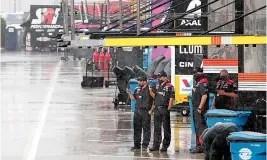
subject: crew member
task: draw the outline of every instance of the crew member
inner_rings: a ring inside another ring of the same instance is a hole
[[[147,84],[147,78],[145,77],[139,77],[138,79],[140,87],[136,88],[133,94],[132,95],[128,88],[127,91],[131,100],[136,100],[136,108],[134,114],[134,122],[133,120],[134,127],[134,147],[130,150],[134,151],[136,150],[141,149],[141,141],[142,129],[143,131],[143,137],[142,150],[147,150],[148,145],[149,145],[151,134],[151,115],[149,114],[152,105],[153,99],[150,95],[149,87]]]
[[[230,148],[229,147],[226,139],[231,132],[236,132],[238,128],[234,123],[224,123],[218,122],[212,127],[205,130],[199,139],[202,144],[204,148],[205,160],[222,160],[222,158],[225,160],[230,160],[231,158]]]
[[[171,138],[170,116],[170,109],[172,108],[175,96],[174,88],[172,84],[169,82],[169,78],[167,76],[166,72],[163,71],[158,74],[158,77],[160,77],[160,83],[159,81],[155,87],[156,88],[150,88],[150,93],[151,95],[155,100],[154,123],[154,140],[153,147],[149,149],[151,150],[149,151],[159,151],[160,145],[162,141],[162,131],[161,133],[162,124],[163,122],[164,136],[163,143],[162,147],[160,151],[165,152],[166,152],[170,144]]]
[[[193,118],[195,129],[196,135],[196,139],[198,140],[204,130],[207,128],[206,123],[204,117],[204,115],[208,108],[209,91],[208,90],[209,86],[208,81],[204,74],[203,75],[203,70],[202,68],[198,68],[196,69],[196,73],[194,76],[195,84],[193,90],[192,88],[192,93],[193,113]],[[190,152],[193,153],[203,153],[203,149],[199,141],[197,141],[196,146],[196,148],[190,149]]]
[[[237,91],[237,87],[236,83],[233,80],[229,79],[229,75],[227,70],[224,69],[220,71],[220,79],[217,83],[216,89],[217,93],[214,98],[212,105],[212,108],[221,109],[232,109],[234,106],[234,98],[237,98],[238,96]]]

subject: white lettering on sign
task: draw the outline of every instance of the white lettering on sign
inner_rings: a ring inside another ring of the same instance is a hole
[[[201,26],[201,24],[200,20],[192,20],[194,21],[190,20],[192,21],[188,20],[182,20],[181,25],[185,24],[185,26]],[[189,14],[184,17],[186,19],[191,19],[201,17],[202,12],[201,9],[199,9]],[[197,7],[201,6],[201,0],[192,0],[189,4],[186,11],[187,12]]]
[[[194,46],[189,46],[187,47],[179,46],[179,53],[182,54],[203,54],[202,46],[198,45]]]
[[[36,13],[37,19],[32,19],[31,25],[32,24],[40,24],[55,25],[57,22],[59,16],[60,8],[38,8],[36,11]]]
[[[190,20],[182,20],[181,25],[185,24],[183,25],[186,26],[201,26],[201,21],[199,20],[192,20],[194,21]]]
[[[189,67],[193,67],[193,62],[179,62],[179,67],[185,68]]]

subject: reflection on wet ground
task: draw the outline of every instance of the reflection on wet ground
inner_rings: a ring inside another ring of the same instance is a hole
[[[2,137],[1,143],[2,147],[2,160],[57,160],[61,159],[68,160],[93,160],[98,159],[116,160],[124,159],[128,160],[149,159],[203,159],[203,155],[199,154],[194,155],[187,153],[190,146],[190,129],[188,117],[182,117],[173,112],[171,117],[172,125],[172,142],[167,153],[131,152],[130,149],[133,145],[133,127],[132,123],[133,115],[129,110],[114,110],[112,100],[115,94],[115,85],[108,88],[95,89],[89,88],[83,90],[80,86],[82,75],[85,75],[83,61],[60,61],[60,54],[36,53],[32,54],[16,53],[2,53],[1,58],[1,107],[2,117],[1,121]],[[152,133],[151,141],[154,138]]]

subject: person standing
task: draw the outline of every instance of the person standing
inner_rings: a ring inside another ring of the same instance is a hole
[[[175,93],[173,85],[169,82],[169,79],[166,73],[167,72],[161,71],[158,75],[160,78],[155,88],[150,87],[150,94],[155,100],[154,122],[154,140],[153,147],[149,149],[151,150],[149,151],[159,151],[159,149],[162,141],[162,125],[163,123],[164,135],[163,144],[161,149],[160,150],[160,151],[165,152],[166,152],[168,147],[169,147],[171,139],[171,135],[170,116],[170,109],[172,108],[175,96]]]
[[[204,130],[207,128],[206,123],[204,117],[205,112],[208,110],[209,96],[209,86],[208,81],[204,74],[203,75],[203,70],[202,68],[198,68],[196,69],[196,73],[194,76],[195,84],[192,90],[192,94],[193,112],[193,117],[196,135],[196,140],[197,138],[196,144],[196,148],[191,149],[190,152],[193,153],[203,153],[203,149],[201,145],[198,140]]]
[[[143,131],[143,137],[142,150],[147,150],[148,145],[149,145],[151,134],[151,115],[149,114],[152,106],[153,100],[153,99],[150,95],[149,87],[147,83],[147,77],[139,77],[138,79],[140,87],[137,87],[132,95],[128,88],[127,90],[127,94],[128,93],[131,100],[136,100],[136,108],[134,114],[134,118],[133,122],[134,126],[134,147],[130,150],[134,151],[136,150],[141,149],[141,143],[142,129]]]
[[[235,82],[233,80],[229,79],[229,75],[227,70],[224,69],[220,71],[220,79],[217,83],[216,89],[217,93],[214,98],[212,105],[212,108],[221,109],[232,109],[234,106],[234,98],[236,98],[238,97],[237,90],[237,86]]]

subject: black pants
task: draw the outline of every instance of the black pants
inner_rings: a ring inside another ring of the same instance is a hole
[[[205,143],[204,141],[204,145],[205,151],[204,149],[205,156],[205,160],[231,160],[231,157],[230,148],[227,144],[227,139],[226,141],[227,135],[228,134],[219,134],[212,136],[208,137],[208,139]],[[216,138],[213,138],[214,137]]]
[[[154,115],[154,140],[153,147],[158,149],[159,148],[162,141],[162,125],[163,123],[164,135],[163,144],[163,148],[168,148],[170,144],[171,139],[171,135],[170,118],[170,113],[167,108],[168,107],[157,107],[156,105]]]
[[[199,137],[201,136],[203,132],[207,127],[203,114],[201,114],[198,112],[196,106],[193,111],[194,112],[193,115],[195,129],[196,135],[196,148],[198,149],[202,149],[202,147],[199,141]]]
[[[144,147],[148,147],[150,141],[151,133],[151,117],[146,109],[136,109],[134,115],[134,146],[139,148],[140,146],[141,148],[141,141],[142,129],[143,131],[143,141],[142,146]]]

